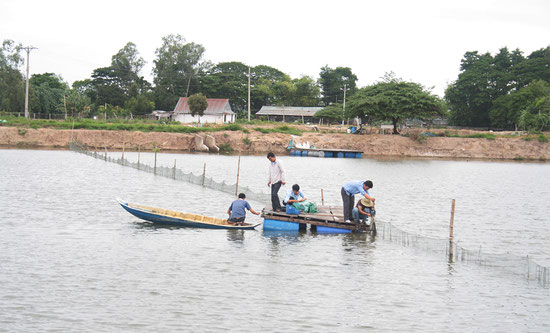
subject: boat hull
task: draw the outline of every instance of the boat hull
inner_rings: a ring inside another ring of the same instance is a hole
[[[157,224],[184,227],[198,228],[215,229],[228,229],[251,230],[260,224],[251,225],[251,224],[239,226],[235,225],[228,225],[199,222],[176,217],[169,216],[155,213],[146,209],[138,208],[130,206],[128,203],[118,200],[122,208],[131,214],[141,219]]]

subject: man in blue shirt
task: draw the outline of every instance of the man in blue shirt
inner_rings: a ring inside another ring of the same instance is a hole
[[[245,209],[247,209],[256,215],[260,214],[252,209],[250,205],[245,199],[246,197],[244,193],[240,193],[237,200],[233,201],[229,208],[227,212],[230,217],[227,221],[231,224],[240,225],[244,224],[245,216],[246,218],[246,213]]]
[[[371,197],[368,191],[369,189],[373,188],[373,182],[369,180],[364,182],[360,181],[352,181],[344,184],[341,189],[341,194],[343,202],[343,210],[345,222],[351,223],[352,217],[352,211],[354,207],[354,203],[355,195],[359,193],[366,198],[370,200],[374,203],[375,199],[374,197]]]
[[[306,200],[307,200],[302,191],[300,191],[300,188],[298,184],[293,184],[292,189],[287,192],[286,196],[283,201],[283,204],[287,205],[288,204],[292,204],[296,202],[302,202]]]

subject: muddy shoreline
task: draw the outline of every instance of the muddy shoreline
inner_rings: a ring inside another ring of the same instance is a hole
[[[423,140],[416,140],[411,137],[383,134],[355,135],[344,133],[305,132],[302,136],[294,137],[295,141],[303,143],[307,142],[319,148],[331,148],[360,150],[364,152],[363,157],[401,158],[510,160],[550,161],[550,143],[539,142],[538,140],[525,140],[521,137],[497,137],[493,140],[482,138],[440,137],[428,137]],[[100,130],[62,130],[42,128],[38,129],[10,127],[0,127],[0,148],[53,149],[69,149],[69,144],[73,138],[86,145],[98,150],[106,150],[151,151],[157,146],[163,152],[191,152],[196,151],[194,143],[195,136],[204,134],[188,134],[157,132],[104,131]],[[249,128],[249,133],[238,131],[227,131],[211,132],[207,134],[215,138],[216,144],[228,153],[239,153],[253,155],[262,155],[270,151],[280,154],[288,154],[286,149],[292,136],[282,133],[262,133]]]

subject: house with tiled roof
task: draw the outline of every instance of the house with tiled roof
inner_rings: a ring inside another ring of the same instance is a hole
[[[182,123],[233,123],[236,118],[236,114],[232,111],[229,103],[229,99],[221,99],[207,98],[208,107],[204,112],[203,116],[196,115],[192,117],[188,102],[188,97],[180,97],[177,104],[174,109],[172,114],[172,118],[174,121],[178,121]]]

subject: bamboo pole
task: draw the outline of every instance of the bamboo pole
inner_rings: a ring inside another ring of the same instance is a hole
[[[321,189],[321,194],[322,204],[324,207],[324,194],[323,189]]]
[[[240,165],[241,155],[241,151],[239,151],[238,164],[237,176],[236,183],[235,195],[237,196],[238,194],[239,176],[240,174]]]
[[[126,142],[123,142],[122,151],[122,165],[126,164],[124,162],[125,143]]]
[[[173,175],[173,178],[176,179],[176,159],[174,159]]]
[[[454,232],[454,223],[455,203],[455,199],[452,199],[451,214],[450,221],[450,225],[449,244],[449,261],[452,261],[454,256],[454,248],[453,244]]]
[[[202,182],[202,186],[204,186],[205,179],[205,175],[206,163],[204,163],[203,166],[203,173]]]
[[[104,160],[107,161],[107,151],[106,146],[104,146],[105,156],[104,155]]]
[[[157,149],[153,149],[155,150],[154,153],[155,153],[154,158],[154,173],[156,176],[157,160]]]
[[[138,145],[138,162],[137,160],[138,166],[138,171],[140,168],[140,145]]]

